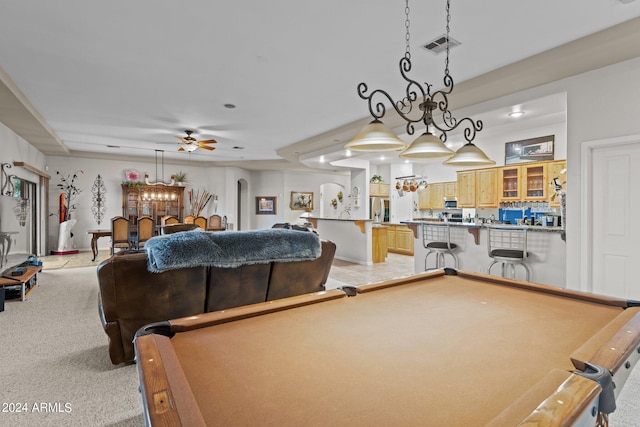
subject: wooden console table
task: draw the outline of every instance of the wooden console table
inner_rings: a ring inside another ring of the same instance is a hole
[[[94,230],[89,230],[87,233],[92,235],[91,243],[91,247],[93,255],[92,261],[95,261],[98,253],[98,239],[101,237],[110,237],[112,233],[111,230],[103,230],[98,229]]]
[[[21,301],[24,301],[28,295],[35,287],[37,283],[37,274],[42,270],[42,266],[25,266],[26,272],[19,276],[10,276],[10,273],[15,267],[7,271],[7,275],[0,277],[0,287],[15,286],[20,286],[21,292]],[[34,277],[36,280],[32,281]]]

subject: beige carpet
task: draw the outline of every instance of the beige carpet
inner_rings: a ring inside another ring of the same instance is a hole
[[[100,325],[97,308],[97,281],[95,267],[51,270],[45,269],[39,276],[39,285],[30,295],[26,302],[13,301],[6,303],[5,312],[0,313],[0,399],[2,403],[18,403],[22,410],[26,405],[26,412],[14,413],[0,412],[0,426],[25,427],[54,426],[91,426],[134,427],[143,426],[136,365],[114,367],[108,359],[107,338]],[[611,426],[640,427],[640,367],[636,367],[617,401],[618,409],[611,417]]]
[[[17,403],[24,412],[20,413],[0,412],[0,426],[32,427],[45,426],[143,426],[136,365],[114,367],[108,358],[107,338],[100,324],[97,308],[97,282],[95,266],[62,270],[45,270],[39,274],[39,284],[25,302],[13,301],[5,303],[5,312],[0,313],[0,402]]]

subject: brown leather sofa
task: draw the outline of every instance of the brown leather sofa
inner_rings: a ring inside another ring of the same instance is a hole
[[[200,267],[171,270],[160,273],[148,272],[146,252],[121,252],[100,264],[97,270],[99,286],[99,312],[102,324],[109,339],[109,352],[112,363],[133,362],[134,352],[132,341],[137,330],[143,326],[150,323],[256,303],[323,290],[329,274],[336,248],[333,242],[323,240],[321,257],[311,261],[278,262],[246,265],[234,268]]]

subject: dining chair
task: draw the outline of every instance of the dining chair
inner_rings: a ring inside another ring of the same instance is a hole
[[[161,220],[161,224],[162,226],[167,225],[176,224],[180,223],[179,219],[177,217],[170,215],[165,215]]]
[[[195,216],[191,215],[187,215],[186,217],[185,215],[184,222],[186,224],[193,224],[195,219]]]
[[[194,224],[195,224],[200,228],[204,230],[206,230],[207,226],[207,220],[205,217],[199,216],[194,219]]]
[[[130,241],[129,228],[129,219],[121,216],[116,216],[111,219],[111,256],[115,253],[115,248],[122,249],[131,249],[132,246]]]
[[[153,219],[149,216],[143,216],[138,218],[137,227],[137,234],[136,249],[143,247],[146,241],[151,238],[154,234],[155,228]]]
[[[207,230],[217,231],[225,229],[222,226],[222,220],[220,216],[221,215],[214,214],[209,217],[209,218],[207,226]]]

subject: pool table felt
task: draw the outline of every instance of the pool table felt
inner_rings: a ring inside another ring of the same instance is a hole
[[[433,425],[480,425],[491,421],[533,386],[555,370],[573,371],[572,352],[588,343],[594,350],[610,337],[591,337],[624,311],[620,306],[601,304],[457,277],[440,276],[346,298],[201,329],[190,333],[178,334],[170,340],[205,420],[217,420],[218,424],[305,425],[368,425],[374,420],[379,424],[423,425],[426,419]],[[529,408],[525,403],[515,416],[525,416],[541,402],[531,402]]]

